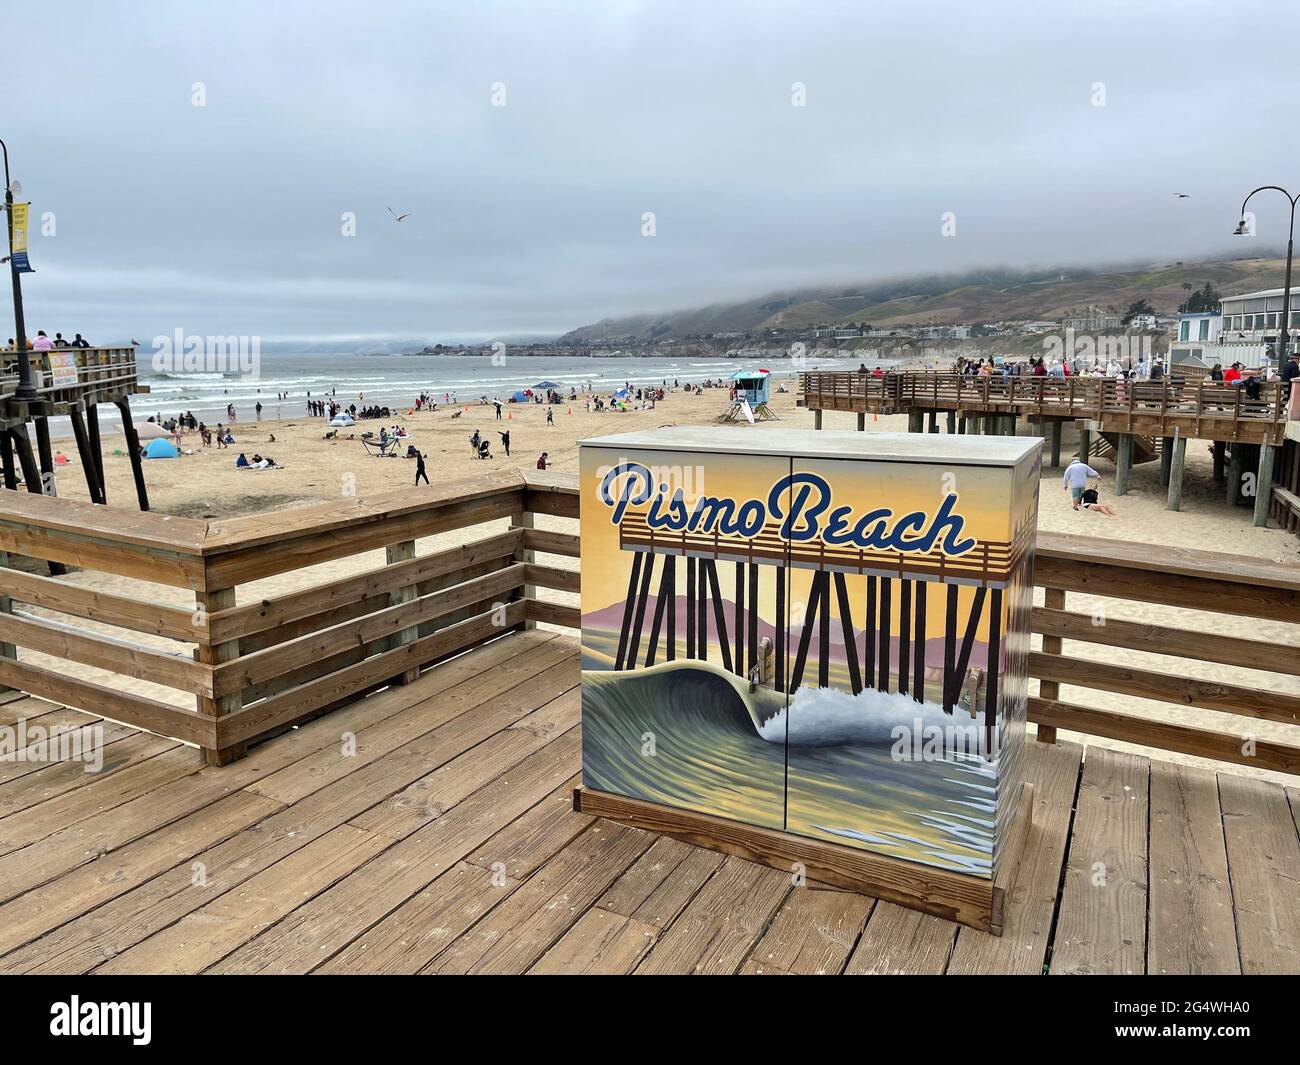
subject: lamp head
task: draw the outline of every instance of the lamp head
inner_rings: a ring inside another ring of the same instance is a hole
[[[1248,222],[1243,218],[1238,224],[1232,235],[1247,235],[1248,227]]]

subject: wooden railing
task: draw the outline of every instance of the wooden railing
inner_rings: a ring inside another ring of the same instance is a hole
[[[576,514],[576,498],[510,472],[447,485],[436,493],[407,491],[214,523],[131,512],[37,495],[0,491],[0,583],[0,684],[195,744],[217,765],[237,757],[252,743],[377,687],[412,680],[420,668],[538,620],[569,619],[563,608],[528,601],[533,587],[576,589],[577,572],[536,563],[535,553],[569,551],[565,535],[532,529],[537,514]],[[17,556],[95,571],[102,579],[45,576],[42,566],[17,567]],[[301,587],[280,591],[285,574],[347,560],[323,581],[304,574]]]
[[[1052,740],[1059,729],[1231,763],[1295,774],[1300,768],[1300,696],[1293,678],[1300,676],[1300,567],[1211,552],[1184,550],[1059,534],[1039,533],[1034,582],[1043,589],[1043,605],[1032,610],[1031,629],[1042,636],[1042,649],[1030,653],[1029,674],[1039,680],[1039,694],[1029,699],[1028,718],[1038,724],[1039,739]],[[1160,666],[1108,663],[1086,653],[1085,644],[1159,656]],[[1203,713],[1193,715],[1213,723],[1181,723],[1143,715],[1142,704],[1173,704]],[[1218,617],[1259,619],[1265,635],[1227,636],[1213,628]],[[1061,684],[1111,696],[1111,707],[1090,706],[1060,698]],[[1159,620],[1124,620],[1126,612],[1157,615]],[[1063,651],[1067,639],[1081,649]],[[1156,608],[1134,610],[1125,603]],[[1261,738],[1261,729],[1276,738]]]
[[[1261,383],[1259,399],[1251,399],[1243,387],[1206,380],[1125,381],[1112,378],[1031,376],[980,376],[951,373],[889,373],[880,377],[845,371],[801,373],[801,403],[810,409],[869,410],[891,413],[922,409],[974,409],[1026,415],[1097,420],[1112,424],[1127,417],[1134,425],[1144,419],[1175,420],[1181,423],[1252,423],[1278,426],[1271,443],[1280,443],[1288,416],[1282,382]]]
[[[58,402],[112,397],[139,391],[136,352],[132,347],[115,348],[105,347],[73,348],[69,347],[47,352],[29,351],[35,386],[43,399]],[[0,396],[13,394],[18,385],[17,352],[3,350],[0,354]],[[71,357],[76,380],[56,379],[51,360],[52,356]]]
[[[570,476],[507,472],[448,484],[436,492],[412,490],[213,523],[112,509],[55,498],[0,491],[0,592],[0,684],[197,744],[217,763],[236,757],[250,744],[374,689],[411,680],[418,670],[517,628],[538,622],[578,629],[578,570],[538,559],[579,557],[577,486]],[[1041,740],[1052,741],[1057,729],[1263,769],[1300,774],[1300,569],[1233,556],[1041,532],[1036,544],[1035,584],[1043,589],[1030,621],[1042,647],[1029,653],[1029,674],[1039,682],[1027,709]],[[77,572],[57,579],[18,565],[17,556],[63,563],[103,575],[91,581]],[[1216,631],[1216,617],[1258,618],[1261,632],[1231,638]],[[324,576],[300,571],[347,560]],[[1187,708],[1187,721],[1173,721],[1167,705]],[[1062,699],[1063,684],[1086,694]],[[1114,649],[1102,660],[1088,646]]]

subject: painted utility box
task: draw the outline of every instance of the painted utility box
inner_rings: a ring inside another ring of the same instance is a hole
[[[580,445],[583,789],[857,851],[982,879],[993,879],[1020,793],[1040,439],[691,427],[595,438]]]

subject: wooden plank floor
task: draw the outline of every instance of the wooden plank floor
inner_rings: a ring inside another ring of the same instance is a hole
[[[1226,773],[1217,774],[1095,748],[1030,743],[1036,822],[1011,884],[1004,937],[995,937],[874,899],[813,884],[795,887],[785,873],[575,813],[569,799],[580,767],[579,666],[573,639],[538,631],[511,635],[274,739],[230,767],[204,767],[196,750],[30,697],[0,695],[0,726],[19,721],[103,728],[103,769],[87,774],[77,762],[0,761],[0,973],[349,973],[1059,973],[1300,972],[1300,791]]]

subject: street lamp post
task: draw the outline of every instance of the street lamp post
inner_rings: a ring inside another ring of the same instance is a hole
[[[17,347],[19,379],[14,398],[21,400],[34,400],[39,397],[33,380],[31,363],[27,349],[22,299],[20,274],[14,258],[13,229],[13,209],[14,199],[9,170],[7,146],[0,138],[0,149],[3,153],[5,193],[5,207],[7,219],[9,259],[15,323],[15,340]]]
[[[1276,347],[1278,371],[1282,369],[1286,362],[1289,331],[1290,297],[1292,274],[1294,228],[1297,200],[1300,200],[1300,194],[1293,196],[1282,187],[1269,185],[1260,187],[1251,192],[1243,201],[1240,220],[1233,235],[1247,235],[1248,225],[1246,217],[1246,207],[1252,197],[1259,192],[1267,190],[1279,191],[1288,200],[1290,207],[1290,218],[1282,305]]]

